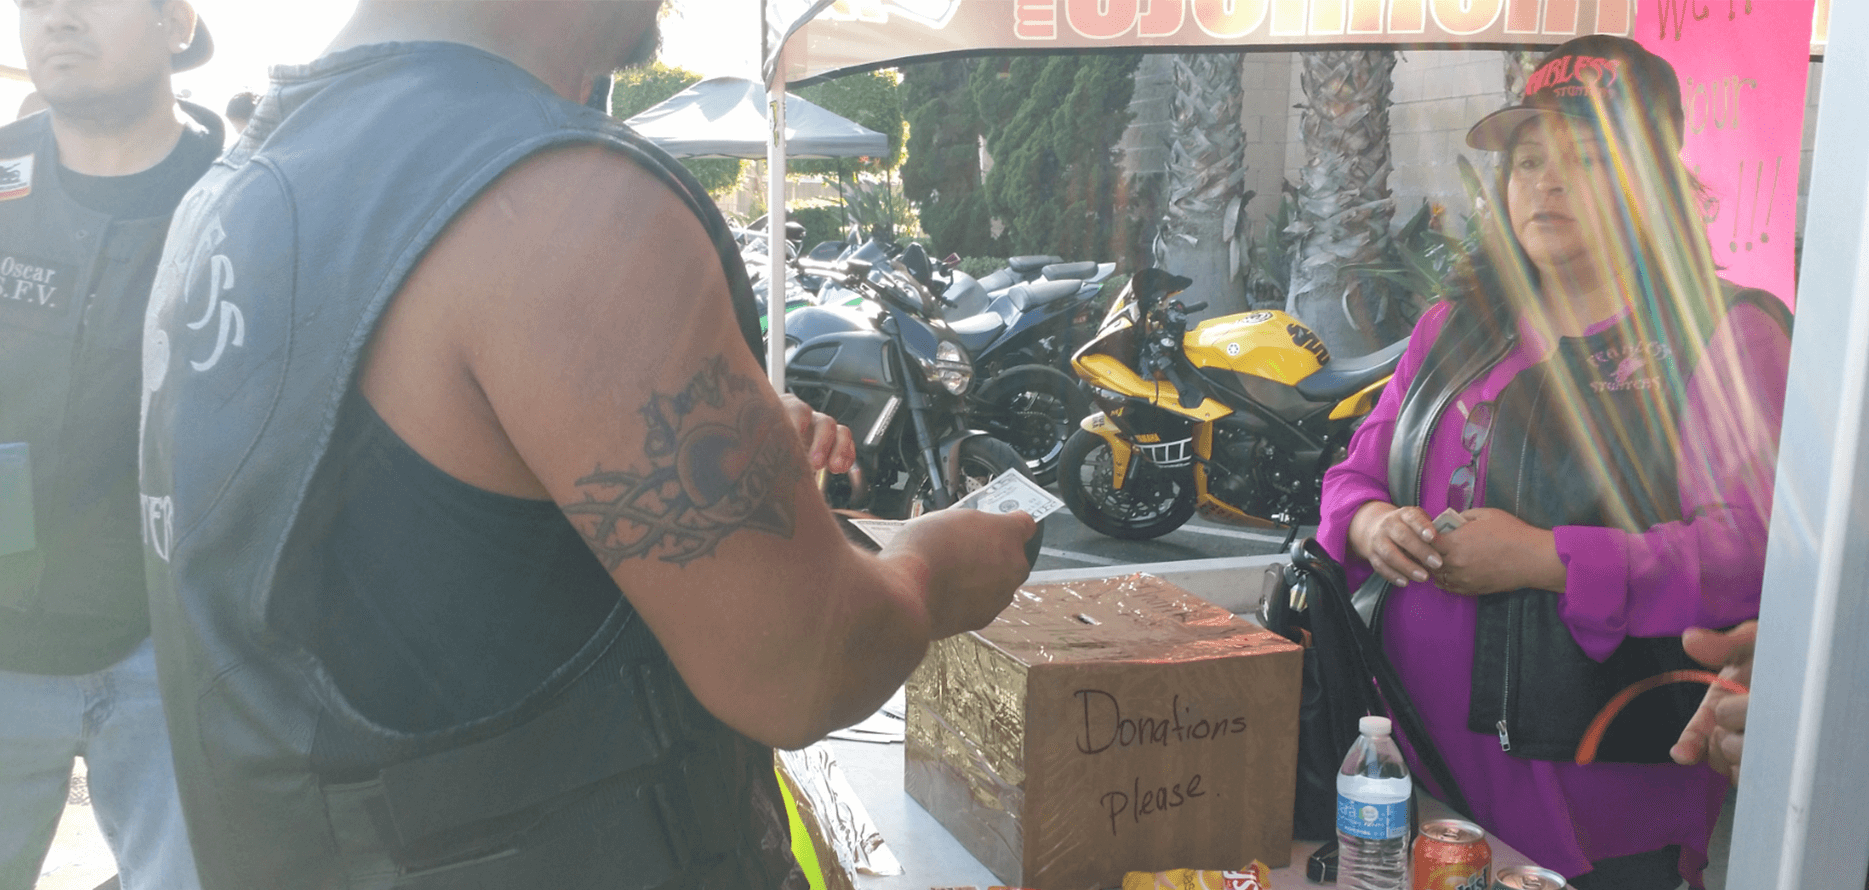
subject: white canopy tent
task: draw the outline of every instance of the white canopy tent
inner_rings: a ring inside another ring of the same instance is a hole
[[[714,77],[699,81],[671,98],[625,120],[629,127],[676,157],[766,158],[772,134],[766,89],[756,81],[733,77]],[[788,157],[827,158],[882,156],[888,152],[888,138],[793,94],[786,97],[784,145]]]
[[[1817,0],[1812,51],[1825,59],[1784,424],[1748,735],[1726,885],[1789,890],[1860,887],[1869,865],[1869,823],[1858,811],[1869,777],[1869,564],[1869,167],[1859,157],[1869,126],[1856,104],[1869,90],[1869,3]],[[1316,0],[1153,0],[1143,3],[1102,0],[844,0],[832,11],[833,0],[765,0],[765,72],[772,95],[782,95],[787,82],[919,58],[968,53],[1109,47],[1263,46],[1360,43],[1376,46],[1552,45],[1580,32],[1628,33],[1638,0]],[[782,134],[776,126],[772,142],[774,231],[783,228]],[[782,353],[774,348],[769,362],[775,386],[783,389]]]

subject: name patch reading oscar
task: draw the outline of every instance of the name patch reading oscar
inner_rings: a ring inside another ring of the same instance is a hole
[[[1177,694],[1171,696],[1164,715],[1158,702],[1127,706],[1115,695],[1099,689],[1079,689],[1074,694],[1082,712],[1083,725],[1075,740],[1078,753],[1089,756],[1135,748],[1211,745],[1224,739],[1243,739],[1248,727],[1246,715],[1209,716]],[[1160,815],[1211,797],[1213,793],[1198,771],[1181,775],[1133,775],[1127,784],[1101,793],[1097,801],[1110,822],[1111,835],[1118,835],[1123,825],[1139,825],[1145,818]]]

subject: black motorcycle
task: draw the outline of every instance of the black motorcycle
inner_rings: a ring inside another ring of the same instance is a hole
[[[1095,329],[1100,290],[1115,266],[1086,262],[1045,264],[1039,278],[987,292],[988,301],[982,311],[961,315],[972,299],[959,273],[944,293],[945,316],[988,380],[969,404],[983,426],[1015,447],[1024,456],[1035,478],[1048,485],[1055,479],[1065,442],[1091,409],[1089,394],[1070,371],[1069,358]],[[1016,265],[975,282],[982,289]]]
[[[1066,369],[1072,351],[1093,328],[1096,296],[1112,265],[1091,263],[1045,265],[1061,278],[1008,285],[996,293],[985,292],[975,280],[946,263],[936,266],[917,243],[898,250],[872,239],[847,251],[845,259],[880,263],[894,262],[941,306],[939,313],[972,360],[979,379],[966,395],[962,410],[970,420],[1020,453],[1032,477],[1043,485],[1053,482],[1065,441],[1090,409],[1088,394]],[[793,311],[786,317],[789,348],[827,332],[871,329],[881,308],[874,300],[853,306],[839,295],[846,288],[832,280],[820,292],[821,305]],[[799,264],[801,271],[818,266],[808,258]],[[968,305],[979,309],[967,315]]]
[[[975,382],[976,367],[957,337],[932,309],[937,298],[893,261],[874,264],[850,258],[830,264],[801,260],[804,269],[874,301],[879,310],[862,330],[836,330],[811,337],[792,351],[786,362],[787,385],[798,397],[852,430],[858,458],[850,473],[828,480],[825,494],[831,506],[861,510],[882,518],[900,519],[949,506],[1012,467],[1024,470],[1025,462],[1011,446],[980,430],[970,429],[963,414],[964,398]]]

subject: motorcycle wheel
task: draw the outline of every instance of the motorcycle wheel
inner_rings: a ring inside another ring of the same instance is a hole
[[[961,478],[956,501],[981,488],[1009,469],[1019,468],[1029,479],[1031,475],[1023,459],[1011,445],[992,437],[976,437],[961,441],[959,459]],[[924,473],[910,506],[912,518],[933,509],[933,490]],[[1044,522],[1041,521],[1026,546],[1026,555],[1029,563],[1035,564],[1044,538]]]
[[[957,501],[983,487],[1008,469],[1019,468],[1029,476],[1024,460],[1012,446],[996,438],[975,436],[960,443],[959,463],[961,477],[953,500]],[[933,489],[925,473],[919,474],[919,482],[911,507],[912,515],[934,510]]]
[[[1121,490],[1113,488],[1113,457],[1108,443],[1099,435],[1080,429],[1066,442],[1060,462],[1059,493],[1074,516],[1090,528],[1107,536],[1128,540],[1150,540],[1182,526],[1194,513],[1196,497],[1192,475],[1187,471],[1165,471],[1143,462]]]
[[[984,406],[978,419],[989,433],[1013,447],[1023,459],[1031,477],[1041,485],[1049,485],[1056,480],[1059,463],[1066,442],[1079,422],[1091,410],[1088,398],[1075,381],[1053,368],[1028,365],[1011,369],[990,381],[978,397]]]

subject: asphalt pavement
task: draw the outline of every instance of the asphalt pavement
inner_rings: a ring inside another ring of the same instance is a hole
[[[1269,555],[1279,552],[1286,533],[1282,530],[1252,528],[1218,524],[1196,517],[1174,531],[1150,541],[1127,541],[1105,536],[1086,527],[1066,510],[1061,509],[1044,520],[1045,534],[1040,558],[1033,569],[1038,572],[1099,567],[1163,563],[1220,558]],[[1313,534],[1315,529],[1308,527],[1300,530],[1300,536]]]

